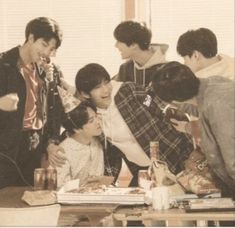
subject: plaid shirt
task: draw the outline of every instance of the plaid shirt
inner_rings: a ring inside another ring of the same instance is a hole
[[[135,138],[146,154],[150,157],[150,141],[159,141],[160,149],[160,159],[168,163],[169,170],[175,174],[178,173],[184,169],[184,161],[188,158],[189,154],[193,151],[193,147],[191,138],[187,135],[183,133],[176,131],[174,127],[170,123],[165,120],[159,105],[161,106],[159,98],[155,97],[151,98],[142,86],[136,84],[132,82],[124,82],[115,97],[115,103],[119,111],[129,128]]]

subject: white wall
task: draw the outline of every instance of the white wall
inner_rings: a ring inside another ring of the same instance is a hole
[[[28,0],[0,0],[0,52],[4,51],[16,45],[24,43],[24,33],[25,27],[28,21],[38,16],[49,16],[58,21],[64,32],[64,39],[62,45],[58,50],[55,60],[60,66],[65,75],[66,79],[73,85],[75,75],[78,69],[84,65],[91,62],[96,62],[104,65],[111,75],[116,74],[122,61],[119,53],[114,46],[113,29],[123,20],[124,10],[124,0],[42,0],[38,1]],[[174,60],[183,61],[176,53],[176,43],[179,36],[189,29],[193,29],[201,27],[207,27],[214,31],[218,39],[219,51],[234,56],[234,0],[136,0],[136,18],[141,21],[145,20],[151,27],[153,34],[153,42],[166,43],[170,45],[167,55],[168,60]]]
[[[39,16],[48,16],[58,21],[64,33],[64,38],[61,47],[57,50],[57,55],[54,61],[59,64],[66,78],[70,83],[74,84],[74,78],[79,68],[90,62],[96,62],[102,64],[112,76],[118,72],[119,66],[122,61],[119,53],[115,47],[115,40],[113,37],[113,31],[117,24],[119,24],[123,16],[123,0],[42,0],[38,1],[32,0],[0,0],[0,53],[24,42],[24,33],[26,24],[32,19]]]
[[[169,60],[175,60],[182,61],[182,58],[179,57],[176,52],[176,45],[178,37],[183,33],[190,29],[196,29],[202,27],[206,27],[213,31],[216,35],[218,40],[218,48],[219,52],[225,53],[231,56],[234,56],[234,0],[161,0],[151,0],[151,28],[153,32],[153,42],[168,43],[170,46],[167,56]]]

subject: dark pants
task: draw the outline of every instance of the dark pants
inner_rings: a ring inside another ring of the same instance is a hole
[[[34,180],[33,175],[34,177],[34,170],[35,168],[39,168],[41,166],[41,162],[42,154],[44,151],[44,145],[41,130],[26,130],[28,131],[23,131],[19,149],[19,152],[17,158],[16,157],[17,164],[21,172],[21,175],[18,171],[19,180],[18,178],[18,184],[16,185],[33,185]]]
[[[42,154],[45,150],[44,148],[44,144],[42,140],[42,135],[41,130],[30,130],[24,131],[19,135],[19,133],[14,135],[14,139],[12,136],[14,131],[7,135],[2,136],[0,143],[1,143],[0,158],[0,189],[8,186],[33,186],[33,179],[34,169],[41,166],[41,160]]]

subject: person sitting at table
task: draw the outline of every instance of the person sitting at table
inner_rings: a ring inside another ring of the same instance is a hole
[[[184,161],[193,150],[192,140],[189,136],[175,130],[173,126],[163,118],[162,111],[159,106],[159,99],[155,98],[152,102],[148,101],[149,96],[142,85],[138,85],[132,82],[124,82],[110,81],[110,76],[104,67],[98,64],[92,63],[86,65],[78,71],[76,78],[76,87],[84,99],[89,99],[96,105],[98,114],[102,117],[102,126],[106,141],[110,142],[122,152],[122,156],[131,171],[133,178],[129,186],[137,186],[138,172],[141,169],[147,169],[151,163],[149,158],[150,149],[149,145],[150,141],[156,140],[160,142],[160,158],[167,162],[170,170],[175,174],[180,172],[184,167]],[[113,156],[116,152],[112,151]],[[49,153],[49,157],[53,154]]]
[[[233,80],[230,80],[224,77],[216,76],[205,78],[200,78],[196,77],[189,67],[186,66],[177,62],[170,62],[163,65],[161,69],[157,71],[152,79],[152,86],[154,94],[158,96],[163,100],[167,102],[173,102],[171,101],[192,103],[197,106],[199,115],[201,139],[201,147],[206,156],[208,162],[216,179],[217,184],[222,190],[222,195],[225,196],[235,197],[235,139],[234,134],[235,130],[234,117],[235,100],[234,96],[235,92],[235,85]]]
[[[70,180],[75,179],[80,179],[80,186],[86,181],[89,176],[103,176],[106,172],[106,174],[113,175],[109,171],[109,165],[104,157],[104,156],[108,156],[104,152],[101,144],[96,136],[101,135],[102,131],[96,112],[96,109],[92,103],[88,101],[80,101],[66,91],[59,87],[58,89],[64,108],[65,113],[64,114],[62,124],[69,136],[62,141],[59,146],[63,148],[66,158],[67,158],[65,163],[62,167],[57,167],[57,186],[60,187]]]

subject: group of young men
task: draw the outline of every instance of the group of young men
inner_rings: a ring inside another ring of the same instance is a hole
[[[177,131],[164,115],[163,111],[168,103],[174,101],[183,102],[195,97],[193,104],[196,108],[199,117],[202,143],[200,145],[216,178],[225,186],[225,194],[232,195],[235,189],[234,134],[234,59],[224,55],[217,55],[217,42],[216,37],[210,29],[203,28],[188,31],[179,37],[177,45],[177,51],[184,59],[185,65],[175,62],[166,62],[165,55],[169,45],[163,44],[151,44],[151,31],[143,24],[132,21],[124,21],[117,26],[114,31],[116,46],[122,57],[128,61],[121,65],[118,74],[112,79],[103,66],[93,63],[88,64],[79,70],[76,76],[76,89],[80,99],[87,99],[92,101],[97,108],[97,113],[101,116],[103,135],[100,139],[111,158],[111,173],[117,178],[121,167],[121,157],[125,161],[133,176],[129,186],[136,186],[138,171],[142,169],[147,169],[150,164],[149,142],[157,140],[160,144],[160,158],[166,162],[171,172],[176,174],[184,169],[184,162],[194,149],[190,135]],[[43,152],[48,151],[49,161],[54,166],[62,166],[64,162],[63,150],[59,145],[60,119],[63,108],[58,95],[57,86],[64,86],[61,82],[62,73],[58,71],[55,65],[45,63],[60,45],[62,40],[62,34],[57,22],[49,18],[41,17],[30,21],[26,28],[26,39],[23,45],[1,54],[0,60],[0,186],[33,184],[33,170],[40,166],[40,160]],[[1,99],[9,98],[11,94],[12,110],[1,105]],[[53,81],[49,75],[52,68],[54,72]]]

